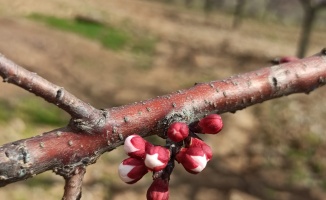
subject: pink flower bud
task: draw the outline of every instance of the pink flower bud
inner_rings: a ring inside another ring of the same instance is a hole
[[[165,168],[170,158],[170,151],[167,149],[161,146],[152,146],[148,148],[146,148],[146,154],[144,162],[147,168],[153,171],[159,171]]]
[[[148,171],[148,170],[144,164],[143,160],[142,160],[135,158],[131,158],[131,157],[122,161],[118,168],[119,177],[125,182],[129,184],[132,184],[136,182],[142,178]]]
[[[216,134],[222,130],[223,126],[223,124],[221,116],[216,114],[210,114],[199,121],[198,125],[200,130],[200,133],[209,134]]]
[[[178,153],[176,155],[175,159],[178,163],[182,163],[181,162],[185,156],[185,154],[188,148],[186,148],[182,147]]]
[[[202,148],[198,147],[190,147],[188,148],[182,148],[176,157],[176,160],[183,165],[183,166],[189,173],[196,174],[200,172],[205,168],[208,161],[207,157],[205,153]]]
[[[208,145],[203,141],[197,138],[192,137],[191,139],[188,147],[197,147],[202,148],[202,149],[206,155],[207,159],[207,161],[211,160],[212,159],[212,155],[213,155],[211,147]]]
[[[131,157],[144,159],[146,154],[145,151],[146,146],[148,143],[148,142],[138,135],[131,135],[127,137],[124,142],[124,149],[128,156],[129,155]]]
[[[299,60],[299,58],[292,56],[284,56],[286,57],[282,57],[279,59],[279,63],[281,63],[279,64],[286,63],[294,61]]]
[[[173,122],[169,127],[167,131],[167,134],[170,139],[175,142],[179,142],[185,139],[189,134],[189,128],[187,124],[182,122]]]
[[[147,191],[147,200],[168,200],[169,198],[169,193],[168,182],[169,181],[158,178],[159,179],[155,179]]]

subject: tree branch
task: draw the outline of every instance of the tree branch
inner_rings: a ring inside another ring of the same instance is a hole
[[[86,168],[84,167],[77,167],[75,170],[74,174],[70,177],[65,177],[65,181],[64,194],[62,200],[78,200],[81,198],[82,182],[84,175],[86,172]]]
[[[4,82],[12,83],[36,95],[41,97],[47,101],[56,105],[70,114],[73,119],[73,124],[80,129],[87,131],[95,127],[92,126],[98,126],[103,125],[103,116],[102,111],[96,109],[90,105],[84,102],[65,90],[65,89],[50,82],[39,76],[35,73],[28,71],[14,63],[0,54],[0,76],[2,76]]]
[[[233,112],[267,100],[295,93],[308,93],[321,86],[326,84],[326,49],[317,55],[296,61],[286,63],[231,77],[225,80],[199,84],[187,90],[183,90],[167,95],[145,101],[107,109],[102,112],[107,113],[107,117],[102,126],[96,130],[96,134],[81,134],[83,131],[67,127],[55,130],[30,138],[6,144],[0,147],[0,186],[28,178],[48,170],[52,170],[65,177],[73,177],[76,168],[84,167],[95,162],[102,153],[112,150],[123,143],[125,137],[136,133],[144,137],[155,134],[165,138],[165,129],[174,121],[183,121],[189,123],[196,121],[207,113],[215,112],[216,113]],[[22,85],[17,78],[22,76],[14,73],[8,73],[8,68],[2,65],[13,65],[13,63],[5,64],[2,57],[0,64],[0,74],[12,82]],[[26,84],[30,83],[32,74],[25,70],[25,78],[20,80]],[[48,97],[53,100],[56,93],[55,86],[48,87],[53,92]],[[95,117],[93,123],[98,122]],[[29,87],[21,86],[28,89]],[[48,98],[45,94],[44,98]]]

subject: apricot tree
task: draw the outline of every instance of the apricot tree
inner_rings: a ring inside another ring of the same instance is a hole
[[[29,178],[46,171],[51,170],[65,179],[63,199],[80,199],[82,182],[87,166],[93,164],[103,153],[111,151],[123,144],[127,137],[136,133],[142,138],[147,136],[154,135],[167,139],[169,126],[177,122],[181,122],[191,126],[197,123],[207,115],[212,113],[219,114],[227,112],[234,112],[255,104],[295,93],[303,93],[307,94],[326,83],[326,48],[319,53],[306,58],[264,68],[243,74],[236,75],[220,81],[213,81],[206,83],[200,83],[186,90],[180,90],[167,95],[118,107],[103,109],[97,109],[79,99],[64,89],[21,67],[0,54],[0,74],[4,82],[14,84],[44,99],[70,114],[71,118],[67,126],[52,130],[33,137],[0,145],[0,187]],[[155,180],[164,174],[155,172],[153,177]],[[181,130],[181,141],[186,139]],[[186,162],[183,158],[179,157],[180,162]],[[160,167],[158,171],[167,169]],[[186,150],[179,150],[189,154]],[[160,184],[158,180],[154,184]],[[209,155],[206,150],[205,156]],[[177,138],[175,142],[180,142]],[[194,168],[189,168],[190,172]]]

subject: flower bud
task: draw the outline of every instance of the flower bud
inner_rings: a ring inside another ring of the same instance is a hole
[[[153,171],[159,171],[165,168],[170,158],[170,151],[167,149],[161,146],[152,146],[148,148],[146,148],[146,154],[144,162],[147,168]]]
[[[169,198],[169,194],[168,181],[160,178],[156,179],[155,179],[147,191],[146,197],[147,195],[147,200],[168,200]]]
[[[183,165],[183,166],[189,173],[196,174],[202,171],[206,166],[208,160],[206,155],[202,148],[198,147],[190,147],[188,148],[182,148],[178,154],[176,156],[176,160]]]
[[[179,142],[185,139],[189,134],[189,128],[187,124],[182,122],[173,122],[169,127],[167,131],[167,135],[171,140],[175,142]]]
[[[285,57],[281,57],[279,60],[279,63],[282,64],[282,63],[286,63],[294,61],[299,60],[299,58],[292,56],[283,56]]]
[[[182,163],[181,162],[185,156],[185,154],[188,148],[186,148],[182,147],[178,153],[176,154],[175,159],[178,163]]]
[[[209,134],[216,134],[222,130],[223,126],[223,124],[221,116],[216,114],[211,114],[207,116],[200,120],[198,124],[200,133]]]
[[[185,146],[188,147],[197,147],[202,148],[202,149],[206,155],[207,159],[207,161],[211,160],[212,159],[212,155],[213,155],[211,147],[204,142],[204,141],[197,138],[191,137],[189,145]]]
[[[136,158],[140,158],[144,159],[145,157],[145,149],[148,142],[141,137],[142,136],[136,135],[131,135],[127,137],[124,142],[124,149],[128,156]]]
[[[148,170],[144,164],[143,160],[142,160],[135,158],[130,157],[126,159],[122,161],[123,162],[119,165],[118,170],[119,177],[125,182],[129,184],[132,184],[136,182],[142,178],[148,171]]]

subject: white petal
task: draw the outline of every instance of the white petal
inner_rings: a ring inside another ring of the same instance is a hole
[[[123,165],[123,163],[121,163],[118,168],[119,177],[122,178],[120,179],[127,183],[133,181],[134,179],[129,178],[127,174],[136,166],[128,165]]]
[[[191,169],[191,171],[199,173],[200,172],[206,167],[207,161],[206,155],[204,153],[204,156],[191,156],[191,157],[198,165],[199,166],[193,169]]]
[[[131,152],[134,152],[140,150],[134,146],[131,142],[131,139],[135,137],[134,135],[131,135],[129,136],[125,139],[124,145],[124,149],[127,154]]]
[[[161,162],[158,158],[158,153],[151,155],[150,154],[146,154],[145,161],[144,161],[146,166],[151,169],[155,168],[156,167],[164,165],[165,164]]]

